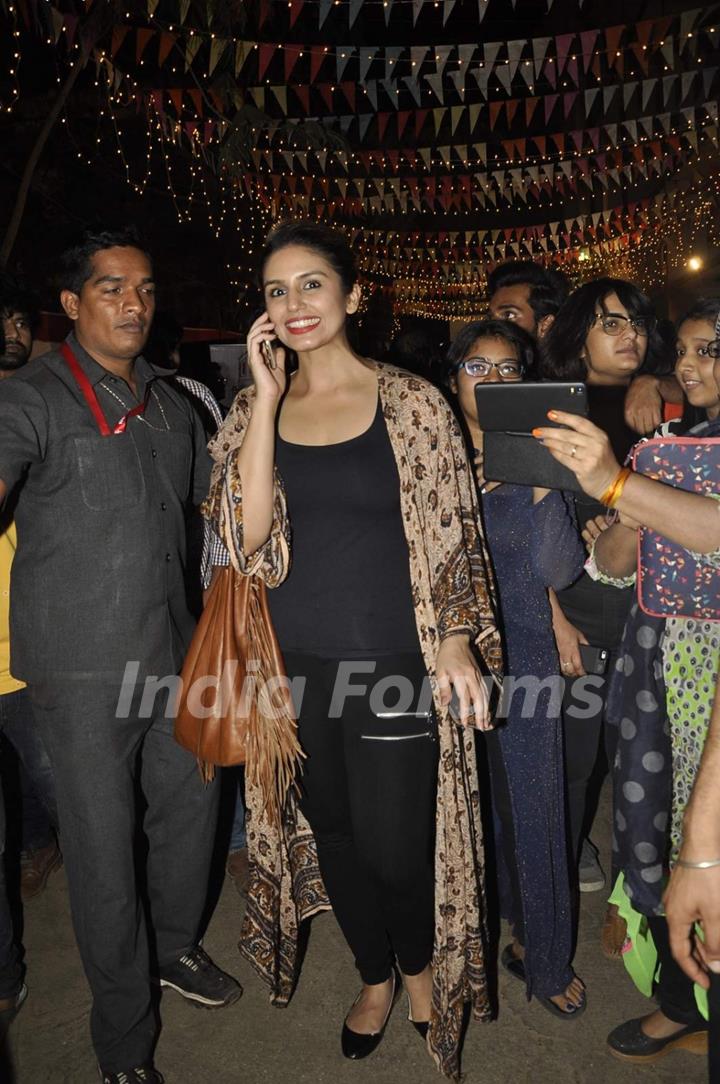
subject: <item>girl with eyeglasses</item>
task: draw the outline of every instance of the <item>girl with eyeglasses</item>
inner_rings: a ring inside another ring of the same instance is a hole
[[[661,914],[662,892],[668,865],[688,863],[695,870],[714,866],[720,855],[691,852],[682,844],[683,817],[698,771],[710,719],[720,659],[720,622],[689,617],[650,617],[634,605],[624,633],[619,663],[609,694],[608,717],[618,732],[615,768],[614,858],[633,908],[647,917],[661,966],[656,992],[659,1008],[647,1016],[622,1023],[607,1037],[611,1052],[621,1059],[649,1064],[675,1047],[700,1052],[707,1048],[707,1024],[698,1011],[691,981],[671,958],[666,921]],[[590,572],[613,589],[634,583],[637,564],[637,528],[644,525],[680,545],[712,570],[720,567],[720,490],[706,497],[622,469],[604,432],[588,421],[557,412],[555,419],[568,428],[536,430],[536,435],[559,461],[574,471],[585,492],[603,501],[619,513],[619,523],[599,523],[589,563]],[[678,323],[675,375],[687,398],[684,421],[662,426],[657,435],[687,434],[708,439],[720,436],[720,299],[700,300]]]
[[[625,397],[634,375],[662,367],[665,349],[657,328],[651,301],[633,284],[619,279],[601,278],[578,287],[566,301],[541,344],[541,375],[549,380],[586,382],[590,419],[606,432],[621,463],[638,437],[625,422]],[[607,675],[612,671],[632,599],[632,590],[619,591],[595,582],[584,572],[574,584],[551,596],[556,640],[566,687],[563,709],[570,850],[580,892],[598,891],[604,887],[605,878],[596,849],[587,836],[595,811],[589,807],[590,784],[602,762],[601,737],[605,731],[605,754],[609,765],[614,758],[614,733],[603,726],[606,675],[596,697],[596,709],[588,719],[587,703],[575,679],[585,676],[583,648],[587,645],[607,651]],[[612,907],[608,912],[602,934],[603,952],[618,959],[625,935],[624,925]],[[581,493],[575,496],[576,518],[581,529],[604,511],[600,505]]]
[[[502,952],[501,961],[507,972],[525,984],[527,993],[560,1018],[577,1018],[585,1008],[584,985],[571,969],[572,924],[565,824],[562,732],[556,696],[522,694],[528,682],[561,685],[547,588],[561,588],[579,576],[585,556],[570,509],[559,491],[484,481],[482,465],[483,435],[478,424],[475,393],[478,385],[500,382],[517,383],[536,370],[535,341],[519,326],[506,321],[490,320],[472,323],[463,328],[448,350],[448,384],[456,399],[475,459],[484,526],[497,582],[501,624],[506,648],[506,697],[500,714],[504,721],[481,740],[490,776],[496,834],[500,906],[512,927],[514,940]],[[513,682],[518,681],[518,690],[507,695]]]

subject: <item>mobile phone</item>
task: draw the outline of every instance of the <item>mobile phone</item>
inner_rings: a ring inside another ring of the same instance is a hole
[[[261,343],[261,349],[267,366],[270,370],[274,370],[277,368],[277,364],[272,346],[269,340],[263,340]]]
[[[582,665],[587,675],[604,675],[607,671],[609,660],[609,650],[591,645],[580,644],[579,649]]]

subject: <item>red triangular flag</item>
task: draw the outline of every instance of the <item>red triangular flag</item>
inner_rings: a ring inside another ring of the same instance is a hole
[[[311,83],[314,83],[328,52],[323,46],[313,46],[311,50],[310,79]]]
[[[284,69],[284,76],[285,82],[288,82],[295,66],[304,47],[300,44],[285,44],[283,47]]]
[[[130,28],[129,26],[115,26],[112,31],[110,51],[111,58],[114,58],[116,54],[119,50]],[[67,20],[67,16],[65,16],[65,20]]]
[[[333,95],[331,85],[327,83],[321,83],[319,84],[315,84],[316,88],[320,93],[328,107],[328,111],[332,114],[334,111]]]
[[[309,100],[309,87],[305,85],[294,85],[291,87],[300,100],[303,110],[306,115],[310,113]]]
[[[160,35],[160,39],[158,47],[158,64],[162,65],[167,58],[176,40],[176,36],[168,32],[163,31]]]
[[[136,61],[140,61],[144,51],[150,40],[155,34],[155,30],[144,28],[139,28],[136,32]]]
[[[258,81],[262,80],[273,57],[277,46],[263,43],[259,45],[258,74]]]

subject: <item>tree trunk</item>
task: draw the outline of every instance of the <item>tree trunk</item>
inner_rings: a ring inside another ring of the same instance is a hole
[[[14,206],[0,252],[0,267],[6,266],[17,238],[33,176],[40,157],[50,134],[63,108],[80,72],[87,63],[88,53],[82,46],[78,57],[70,70],[46,119],[36,139],[24,168]]]

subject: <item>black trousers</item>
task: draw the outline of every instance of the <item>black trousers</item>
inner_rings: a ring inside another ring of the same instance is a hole
[[[206,895],[217,812],[217,786],[202,784],[194,758],[173,740],[173,721],[164,717],[167,693],[159,693],[150,717],[142,718],[140,690],[116,717],[121,687],[78,680],[30,687],[33,709],[55,774],[60,828],[75,934],[92,995],[91,1033],[99,1064],[104,1070],[117,1073],[151,1060],[158,1027],[151,1003],[151,966],[167,966],[196,943]],[[147,892],[141,894],[138,883],[145,881]],[[145,805],[142,820],[136,811]]]
[[[660,964],[660,975],[655,991],[659,1007],[667,1018],[677,1023],[691,1025],[700,1023],[703,1019],[697,1007],[694,994],[694,984],[674,960],[670,948],[667,921],[663,916],[652,916],[648,920],[653,939],[657,950]]]
[[[301,806],[316,838],[320,868],[333,909],[365,983],[378,984],[390,978],[394,956],[405,974],[418,974],[432,958],[434,919],[434,829],[437,768],[437,738],[431,705],[422,690],[427,675],[421,655],[414,653],[343,662],[284,651],[284,657],[299,714],[299,738],[307,757],[303,764]]]
[[[584,679],[566,679],[562,708],[567,792],[568,838],[571,872],[576,869],[582,841],[589,829],[595,810],[589,807],[590,784],[597,767],[603,746],[610,772],[614,763],[617,729],[605,722],[605,706],[610,680],[617,658],[617,652],[611,652],[607,672],[602,678],[594,675],[595,685],[582,692]]]

